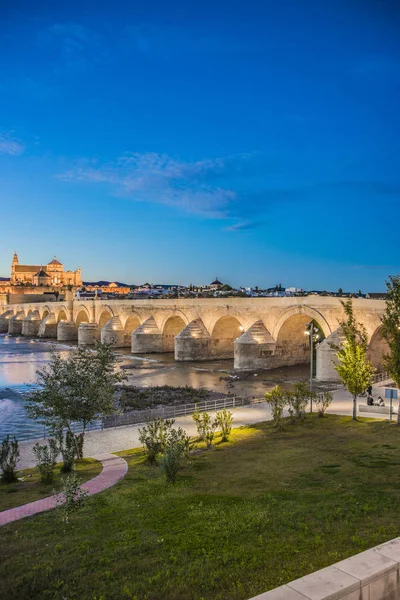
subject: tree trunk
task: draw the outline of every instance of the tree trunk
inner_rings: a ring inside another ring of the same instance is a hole
[[[353,398],[353,414],[352,418],[353,420],[357,420],[357,395],[354,395]]]
[[[398,407],[397,420],[397,424],[400,425],[400,396],[399,398]]]

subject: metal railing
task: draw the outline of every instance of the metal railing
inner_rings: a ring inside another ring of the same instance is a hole
[[[155,418],[169,419],[192,414],[196,412],[218,411],[227,408],[235,408],[258,403],[265,402],[265,398],[251,398],[247,396],[234,396],[208,400],[201,402],[169,406],[133,411],[129,411],[123,414],[111,415],[103,419],[103,428],[110,428],[135,424],[142,423]]]
[[[381,371],[383,372],[376,373],[373,376],[373,383],[378,383],[392,379],[390,375],[387,371]]]

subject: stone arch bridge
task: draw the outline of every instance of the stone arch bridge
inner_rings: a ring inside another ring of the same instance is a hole
[[[330,341],[340,341],[339,323],[345,315],[339,298],[317,296],[297,297],[192,299],[164,300],[73,300],[72,293],[68,293],[65,302],[0,305],[0,332],[18,335],[46,338],[55,338],[60,341],[75,341],[83,345],[92,345],[99,339],[112,343],[117,347],[131,347],[133,354],[174,352],[176,361],[192,361],[234,358],[234,367],[239,370],[267,369],[310,362],[309,338],[305,334],[306,325],[312,320],[318,324],[322,340],[317,349],[317,378],[322,379],[336,378],[333,368]],[[370,341],[369,355],[372,361],[379,368],[383,353],[386,349],[379,332],[385,301],[355,298],[353,303],[356,319],[365,325]]]

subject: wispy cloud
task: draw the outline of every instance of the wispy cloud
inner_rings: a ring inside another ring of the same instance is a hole
[[[262,224],[261,222],[246,220],[242,220],[244,221],[239,221],[225,228],[225,231],[238,232],[240,231],[251,230],[255,229],[261,226]]]
[[[38,35],[37,40],[38,44],[44,48],[50,53],[49,57],[58,61],[61,60],[65,67],[82,69],[86,67],[87,65],[100,59],[104,59],[106,55],[106,45],[102,36],[98,33],[79,23],[71,22],[64,22],[62,23],[55,23],[41,30]]]
[[[65,173],[59,176],[62,180],[73,182],[84,182],[107,185],[113,194],[129,197],[136,201],[158,203],[177,207],[189,212],[198,213],[217,218],[223,218],[227,215],[230,203],[236,198],[235,192],[229,189],[210,185],[207,181],[207,174],[224,168],[224,160],[219,158],[194,161],[184,161],[155,153],[130,153],[118,158],[115,162],[101,163],[94,161],[84,161]]]
[[[18,140],[14,138],[9,134],[4,132],[5,133],[0,133],[0,154],[4,154],[11,155],[15,156],[20,155],[25,151],[25,146]]]

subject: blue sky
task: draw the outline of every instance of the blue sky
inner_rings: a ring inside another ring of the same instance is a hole
[[[400,5],[395,1],[352,0],[208,1],[91,2],[17,1],[0,4],[0,202],[1,238],[0,275],[7,277],[14,249],[23,263],[45,264],[55,253],[68,269],[82,266],[84,279],[113,279],[135,283],[152,282],[209,283],[215,276],[234,285],[294,285],[308,288],[381,290],[388,274],[399,273],[398,228],[400,187]]]

